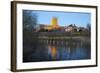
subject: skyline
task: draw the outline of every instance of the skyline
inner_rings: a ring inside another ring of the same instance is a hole
[[[37,20],[38,24],[43,24],[50,25],[51,24],[51,20],[54,16],[55,17],[58,19],[58,25],[61,26],[66,26],[71,24],[75,24],[77,25],[75,26],[86,27],[87,24],[91,24],[91,14],[90,13],[86,13],[80,12],[82,13],[78,12],[68,12],[54,11],[36,11],[32,10],[32,14],[34,14],[34,12],[37,16]]]

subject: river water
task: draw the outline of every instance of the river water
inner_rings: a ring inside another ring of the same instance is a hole
[[[32,44],[31,47],[29,45],[26,49],[30,49],[28,50],[23,52],[23,62],[35,62],[50,61],[60,61],[67,60],[65,61],[70,60],[78,60],[91,59],[91,48],[90,41],[87,41],[87,39],[81,40],[74,40],[70,39],[72,40],[65,40],[67,41],[63,40],[55,40],[50,42],[50,41],[43,40],[38,42],[39,43]],[[24,49],[25,51],[25,48],[23,48]]]

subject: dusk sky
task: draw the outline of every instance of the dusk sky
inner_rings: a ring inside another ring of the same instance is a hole
[[[51,21],[51,20],[53,17],[57,17],[58,19],[58,24],[61,26],[68,26],[70,24],[76,24],[77,26],[86,27],[87,24],[91,24],[91,14],[89,13],[84,13],[80,12],[82,13],[76,12],[63,12],[57,11],[59,12],[51,11],[33,11],[33,13],[36,13],[38,17],[38,24],[45,24],[50,25]]]

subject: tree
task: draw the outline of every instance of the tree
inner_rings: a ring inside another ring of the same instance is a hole
[[[90,36],[91,32],[91,25],[89,24],[87,24],[87,30]]]
[[[89,24],[87,24],[87,28],[89,32],[91,29],[91,25]]]
[[[24,44],[23,45],[24,45],[24,48],[27,46],[29,47],[32,46],[32,45],[35,41],[33,41],[34,40],[33,37],[34,37],[33,31],[35,28],[37,24],[37,16],[36,13],[33,11],[32,10],[23,10],[23,42]],[[36,39],[35,40],[36,40]]]
[[[23,29],[30,31],[32,31],[32,29],[34,29],[36,27],[37,23],[37,17],[36,13],[32,12],[34,11],[28,10],[23,10]]]

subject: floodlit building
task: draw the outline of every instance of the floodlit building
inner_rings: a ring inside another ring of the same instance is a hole
[[[60,27],[58,24],[58,19],[55,17],[54,16],[51,20],[51,24],[44,29],[52,30],[55,29],[59,29]]]
[[[54,16],[51,20],[51,21],[50,25],[40,24],[40,25],[37,29],[41,30],[42,29],[50,31],[51,30],[57,30],[61,28],[58,24],[58,19],[55,17]]]
[[[53,17],[51,20],[51,21],[50,25],[46,24],[39,24],[39,27],[36,28],[37,31],[52,31],[65,32],[75,32],[79,31],[79,29],[75,24],[71,24],[67,26],[63,27],[65,26],[59,26],[57,17]]]

